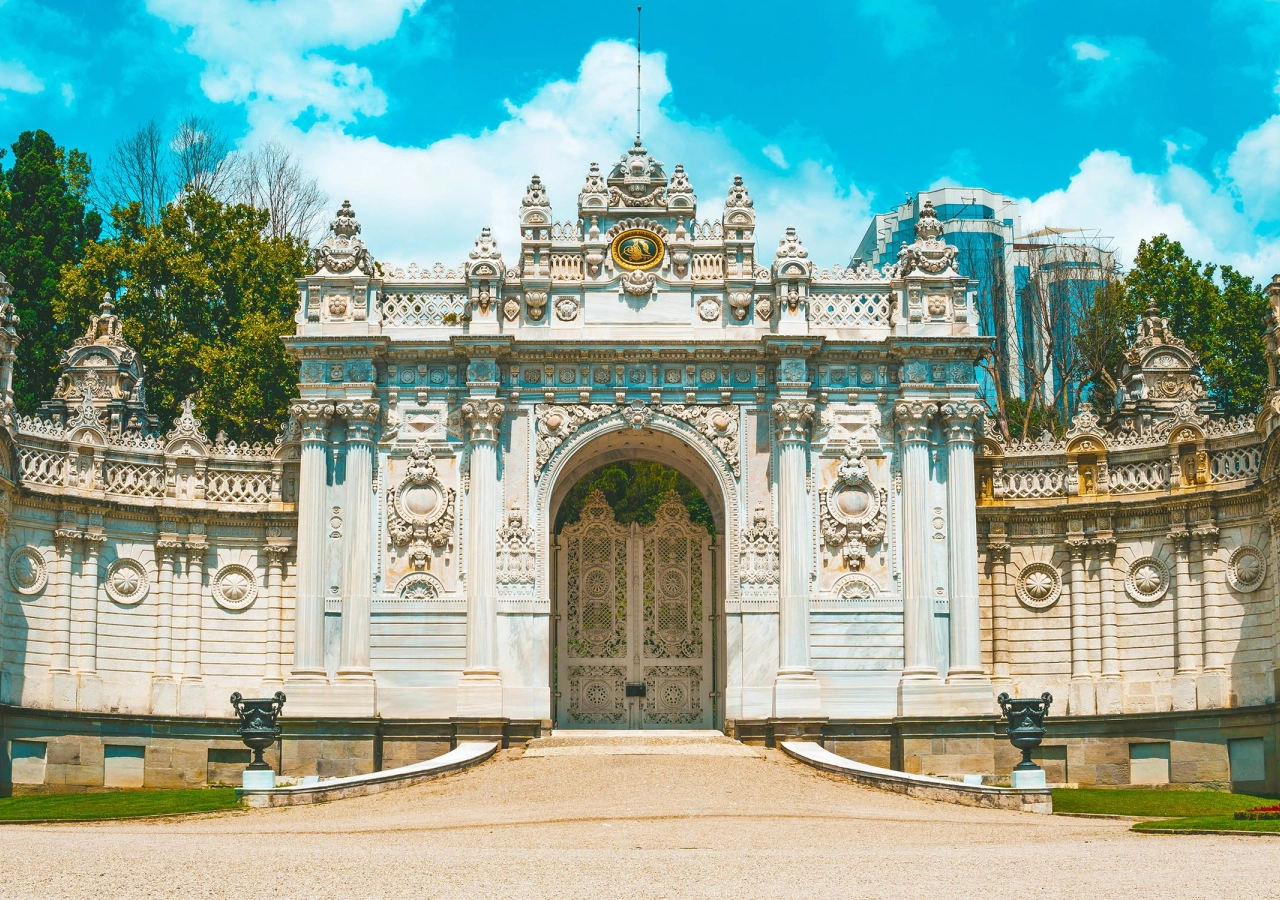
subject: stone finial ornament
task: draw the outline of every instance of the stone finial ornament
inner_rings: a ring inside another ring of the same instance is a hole
[[[375,272],[374,261],[360,236],[361,228],[349,200],[344,200],[334,219],[330,223],[328,236],[311,252],[315,273],[346,274],[355,271],[371,277]]]

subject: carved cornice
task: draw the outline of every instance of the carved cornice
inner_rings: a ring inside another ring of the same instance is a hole
[[[920,401],[902,400],[895,403],[894,414],[900,440],[904,443],[928,442],[930,438],[930,422],[939,409],[936,403]]]
[[[809,437],[809,431],[816,408],[813,403],[801,400],[785,400],[774,403],[772,409],[774,417],[777,440],[781,443],[806,442]]]

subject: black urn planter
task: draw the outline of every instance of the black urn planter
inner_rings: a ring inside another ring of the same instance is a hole
[[[1014,747],[1022,751],[1022,761],[1015,767],[1015,771],[1039,771],[1040,767],[1031,760],[1031,752],[1040,745],[1046,733],[1044,722],[1053,699],[1050,693],[1046,692],[1039,698],[1012,698],[1006,693],[1001,693],[997,698],[1007,722],[1006,733]]]
[[[243,742],[255,753],[248,770],[253,771],[271,771],[271,767],[263,758],[263,754],[280,736],[279,716],[286,699],[285,693],[277,691],[272,698],[243,698],[238,692],[231,694],[230,701],[240,721],[237,731]]]

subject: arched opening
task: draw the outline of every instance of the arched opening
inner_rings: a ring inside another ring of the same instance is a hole
[[[580,446],[563,463],[550,490],[546,521],[550,523],[549,582],[553,615],[551,673],[553,717],[557,728],[666,729],[723,727],[723,603],[726,566],[724,531],[726,507],[721,480],[697,449],[671,433],[625,428],[601,434]]]

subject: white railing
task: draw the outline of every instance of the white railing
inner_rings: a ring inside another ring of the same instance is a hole
[[[465,295],[458,293],[397,293],[384,295],[382,299],[382,314],[384,326],[422,326],[460,324],[465,307]]]
[[[694,281],[717,280],[724,279],[724,259],[723,254],[713,253],[696,253],[692,255],[691,268],[691,276]]]
[[[1159,460],[1116,464],[1109,467],[1109,491],[1114,494],[1140,493],[1149,491],[1166,490],[1169,486],[1169,467],[1167,462]]]
[[[578,254],[558,253],[551,253],[550,258],[550,276],[553,280],[562,281],[581,281],[583,276],[582,259]]]
[[[1011,470],[1006,469],[1003,473],[1003,496],[1007,499],[1037,499],[1063,496],[1066,472],[1061,468],[1037,468],[1033,469]]]
[[[165,474],[162,466],[142,463],[111,461],[105,466],[105,490],[109,493],[135,497],[154,498],[161,498],[165,496]]]
[[[809,317],[812,324],[838,327],[888,327],[890,315],[890,300],[886,294],[831,294],[821,293],[810,296]]]
[[[1242,447],[1213,452],[1210,457],[1210,482],[1231,481],[1256,477],[1260,472],[1262,456],[1261,447]]]

